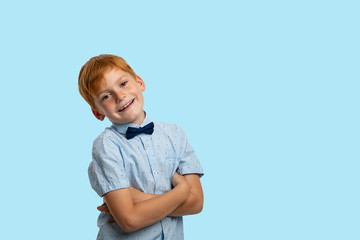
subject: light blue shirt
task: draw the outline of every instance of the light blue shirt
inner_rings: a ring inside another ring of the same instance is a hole
[[[166,193],[172,189],[171,182],[173,174],[177,171],[181,174],[187,174],[194,173],[203,176],[203,170],[183,130],[175,124],[158,122],[154,122],[154,132],[152,135],[140,134],[128,141],[125,137],[125,133],[128,127],[139,127],[138,125],[132,124],[114,124],[108,128],[95,139],[92,152],[93,158],[88,170],[91,186],[101,198],[105,193],[118,189],[130,187],[135,188],[145,193],[158,194]],[[154,224],[131,233],[127,233],[121,229],[117,223],[107,223],[108,216],[101,213],[98,219],[98,225],[99,229],[98,240],[117,239],[163,239],[176,240],[184,239],[182,217],[166,217],[160,221]],[[146,118],[140,126],[142,127],[151,122]]]

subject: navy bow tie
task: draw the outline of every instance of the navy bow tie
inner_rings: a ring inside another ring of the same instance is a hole
[[[131,139],[135,137],[137,135],[143,133],[149,134],[151,135],[153,133],[154,129],[154,123],[152,122],[142,127],[137,128],[129,127],[128,128],[126,132],[126,137],[127,139]]]

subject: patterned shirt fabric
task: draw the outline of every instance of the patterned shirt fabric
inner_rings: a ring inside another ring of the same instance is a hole
[[[174,124],[158,122],[154,122],[154,133],[150,135],[142,133],[131,139],[127,140],[125,134],[128,127],[133,127],[138,128],[139,126],[135,124],[118,124],[114,123],[111,127],[107,128],[94,140],[92,153],[93,158],[88,170],[90,182],[92,187],[101,198],[106,193],[118,189],[130,187],[135,188],[145,193],[160,194],[166,193],[172,189],[171,183],[172,177],[176,170],[179,174],[199,174],[200,178],[203,174],[203,170],[184,132],[178,125]],[[99,231],[97,240],[131,239],[164,239],[179,240],[184,239],[182,217],[165,217],[160,221],[149,226],[130,233],[124,232],[116,222],[112,223],[107,222],[108,216],[101,212],[98,219],[98,223]],[[151,121],[146,117],[140,127],[147,125]]]

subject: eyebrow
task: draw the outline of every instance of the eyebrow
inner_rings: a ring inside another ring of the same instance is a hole
[[[126,73],[125,73],[119,77],[116,81],[117,82],[122,80],[126,75]],[[106,89],[102,91],[97,94],[96,97],[98,97],[103,93],[109,91]]]

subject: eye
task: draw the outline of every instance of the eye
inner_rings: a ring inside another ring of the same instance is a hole
[[[110,96],[110,94],[106,94],[102,99],[103,100],[105,100],[109,98]]]
[[[128,81],[125,81],[121,83],[120,86],[123,87],[127,84]]]

